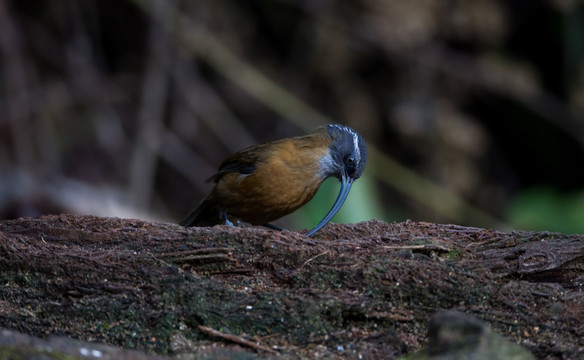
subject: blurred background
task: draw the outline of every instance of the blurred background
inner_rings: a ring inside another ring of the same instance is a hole
[[[416,220],[505,229],[534,229],[576,233],[584,233],[584,0],[344,0],[235,0],[213,1],[177,0],[0,0],[0,219],[64,212],[179,222],[207,193],[212,185],[204,183],[227,155],[253,144],[303,134],[331,121],[349,125],[364,135],[370,152],[365,175],[356,182],[349,198],[333,222],[355,222],[374,218],[390,221]],[[329,179],[308,206],[276,223],[294,229],[311,228],[331,207],[339,187],[337,179]]]

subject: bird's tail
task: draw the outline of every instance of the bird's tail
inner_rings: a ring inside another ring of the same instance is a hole
[[[206,198],[200,203],[198,207],[191,212],[186,218],[182,220],[179,224],[180,225],[187,227],[195,226],[199,227],[204,226],[211,226],[223,223],[219,216],[219,210],[218,212]]]

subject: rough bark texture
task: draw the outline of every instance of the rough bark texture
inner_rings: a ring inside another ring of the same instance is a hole
[[[454,309],[476,317],[490,324],[495,332],[530,351],[537,358],[584,358],[584,236],[522,231],[507,233],[476,228],[408,222],[390,224],[375,220],[353,225],[328,225],[312,239],[291,231],[278,232],[259,228],[184,228],[173,224],[81,216],[62,215],[0,222],[0,327],[40,338],[59,336],[117,346],[163,356],[199,357],[286,358],[302,357],[395,358],[419,350],[427,341],[429,319],[439,309]]]

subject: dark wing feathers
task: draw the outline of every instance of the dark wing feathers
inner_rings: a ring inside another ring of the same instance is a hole
[[[217,173],[213,175],[205,181],[207,183],[212,181],[217,184],[221,177],[229,173],[251,174],[256,168],[254,164],[246,162],[241,162],[236,160],[229,163],[223,163]]]
[[[224,160],[216,174],[215,174],[205,181],[217,183],[221,178],[223,176],[229,173],[251,174],[255,171],[258,163],[264,161],[268,155],[269,149],[272,143],[256,145],[240,151],[230,156]]]

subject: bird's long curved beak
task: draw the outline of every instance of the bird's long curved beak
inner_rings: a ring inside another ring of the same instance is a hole
[[[307,234],[307,236],[311,236],[319,230],[330,221],[330,220],[339,210],[343,204],[351,188],[354,179],[344,174],[343,173],[341,181],[341,187],[337,198],[334,203],[332,207],[323,219],[311,230]]]

